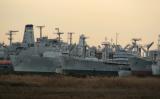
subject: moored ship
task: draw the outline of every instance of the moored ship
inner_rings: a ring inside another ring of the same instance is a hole
[[[137,41],[138,41],[142,40],[138,38],[135,38],[131,40],[133,41],[132,44],[133,45],[128,48],[128,52],[133,53],[131,54],[135,56],[134,57],[130,57],[129,56],[128,61],[130,65],[132,74],[134,75],[143,76],[152,75],[152,71],[151,66],[154,62],[154,60],[150,58],[150,56],[148,55],[150,47],[153,45],[153,42],[149,44],[148,44],[145,46],[138,44],[137,45]],[[144,54],[145,52],[145,56],[143,56],[141,55],[143,50]]]
[[[34,41],[34,34],[33,25],[31,24],[29,24],[25,26],[25,30],[22,44],[22,48],[19,52],[14,54],[15,55],[10,55],[11,59],[13,63],[14,69],[14,71],[19,72],[50,72],[55,73],[56,67],[60,65],[60,64],[57,57],[61,55],[61,51],[63,48],[61,47],[65,47],[65,43],[61,42],[59,38],[59,40],[55,39],[48,39],[48,37],[41,37],[37,39],[37,42]]]
[[[133,75],[145,76],[146,75],[152,75],[152,70],[151,65],[152,67],[153,61],[150,59],[148,59],[136,57],[133,57],[129,59],[131,70]]]
[[[98,58],[94,56],[90,57],[86,56],[86,40],[85,42],[86,37],[83,35],[81,35],[80,38],[79,43],[75,48],[73,52],[76,52],[74,53],[69,53],[72,55],[64,55],[60,57],[61,65],[61,67],[57,68],[57,72],[60,73],[64,74],[68,74],[89,75],[103,75],[114,76],[118,76],[118,72],[120,68],[128,66],[127,67],[129,68],[128,64],[119,62],[117,62],[106,60],[106,56],[107,57],[109,53],[106,52],[110,50],[109,48],[104,48],[107,49],[104,53],[104,59],[98,59]],[[104,47],[108,47],[110,46],[106,46]],[[93,53],[95,53],[94,51]]]

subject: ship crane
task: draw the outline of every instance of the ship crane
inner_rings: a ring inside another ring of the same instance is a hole
[[[86,50],[88,46],[86,43],[86,39],[88,39],[88,37],[86,37],[86,36],[82,34],[80,37],[80,45],[78,46],[82,47],[82,57],[85,58],[86,56]]]
[[[42,37],[42,29],[46,26],[35,26],[40,29],[40,40]]]
[[[131,47],[129,47],[129,51],[131,51],[135,48],[136,48],[138,52],[138,47],[140,46],[136,43],[139,41],[141,41],[141,39],[139,38],[134,38],[133,37],[132,42],[133,40],[132,45],[128,45]]]
[[[124,47],[125,51],[126,49],[130,49],[128,48],[132,45],[128,44]]]
[[[110,43],[108,42],[103,42],[102,45],[106,46],[104,47],[110,46]]]
[[[86,39],[88,39],[88,37],[84,36],[82,37],[83,45],[84,47],[86,44]]]
[[[133,38],[132,40],[132,44],[129,44],[124,47],[125,50],[129,52],[132,52],[133,53],[141,56],[141,49],[142,49],[141,45],[137,44],[138,41],[142,41],[141,40],[140,38]]]
[[[103,41],[102,46],[103,44],[106,52],[109,47],[110,49],[110,43],[108,42],[104,42]]]
[[[111,48],[109,47],[115,48],[119,45],[116,45],[112,44],[112,40],[111,38],[111,42],[107,41],[107,37],[105,37],[105,41],[101,43],[103,44],[101,45],[104,45],[106,47]]]
[[[142,40],[139,38],[133,38],[132,41],[133,41],[132,44],[136,46],[137,46],[137,42]]]
[[[151,44],[146,45],[148,52],[149,50],[152,46],[154,43],[154,42],[149,43]]]
[[[2,46],[5,47],[7,46],[5,44],[3,40]]]
[[[12,45],[13,35],[15,35],[15,32],[19,32],[20,31],[16,31],[10,30],[8,34],[7,32],[6,35],[9,35],[9,38],[8,38],[10,42],[10,47]]]
[[[68,34],[69,36],[69,40],[71,46],[72,44],[72,38],[73,34],[76,34],[72,32],[69,32]]]
[[[61,38],[61,35],[65,33],[59,31],[59,28],[55,28],[56,31],[57,29],[57,33],[54,33],[58,35],[58,40],[60,43]]]
[[[105,42],[102,42],[102,44],[104,47],[104,60],[107,61],[105,60],[109,59],[110,49],[111,45],[109,41],[108,43],[106,38],[105,37]],[[116,44],[116,46],[117,46],[117,45]]]
[[[81,46],[87,48],[85,47],[89,47],[86,43],[86,39],[90,38],[88,37],[87,37],[82,34],[80,37],[81,40],[80,45]]]
[[[149,56],[149,50],[152,46],[154,43],[155,42],[151,42],[151,43],[144,46],[141,46],[142,50],[146,53],[146,56]],[[146,49],[145,50],[145,48],[146,48]]]

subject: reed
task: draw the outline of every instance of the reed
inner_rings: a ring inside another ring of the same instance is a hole
[[[11,74],[9,75],[0,75],[0,99],[8,99],[12,97],[12,99],[20,98],[21,99],[45,99],[43,98],[50,99],[80,99],[86,99],[90,98],[95,99],[159,99],[160,97],[160,78],[152,77],[140,77],[142,78],[136,77],[127,77],[123,78],[117,77],[95,77],[90,76],[84,77],[60,76],[62,75],[52,76],[32,75],[15,75]]]

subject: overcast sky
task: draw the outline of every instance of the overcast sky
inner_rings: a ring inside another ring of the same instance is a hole
[[[50,38],[54,38],[56,37],[54,28],[59,27],[62,32],[66,33],[63,36],[64,41],[67,41],[67,36],[67,32],[75,32],[73,42],[77,42],[80,34],[84,34],[89,37],[88,42],[91,45],[100,45],[104,40],[106,36],[109,41],[112,37],[114,42],[116,33],[120,34],[118,40],[120,44],[125,45],[129,43],[132,38],[142,38],[142,44],[148,43],[154,40],[156,48],[158,36],[160,33],[160,0],[0,0],[0,31],[1,35],[0,38],[0,42],[5,41],[5,43],[8,43],[7,36],[4,34],[10,30],[20,30],[14,37],[14,41],[22,41],[24,30],[24,26],[27,24],[40,25],[44,25],[46,26],[43,32],[43,36],[47,36]],[[35,28],[35,37],[39,37],[39,32],[37,28]]]

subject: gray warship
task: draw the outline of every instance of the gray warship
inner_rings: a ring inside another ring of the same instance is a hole
[[[136,44],[138,43],[135,43],[141,39],[133,39],[133,41],[132,45],[127,45],[127,46],[123,48],[119,45],[115,45],[108,42],[103,43],[104,47],[101,51],[98,51],[95,47],[91,48],[87,45],[85,39],[87,38],[83,35],[80,36],[79,44],[75,46],[75,48],[71,51],[68,52],[72,52],[67,55],[60,56],[61,66],[62,67],[57,68],[56,71],[57,73],[72,74],[82,74],[109,75],[118,75],[119,70],[124,72],[122,73],[126,73],[130,75],[131,73],[135,75],[151,75],[151,70],[152,72],[151,66],[153,62],[154,61],[150,59],[148,55],[149,51],[149,49],[153,44],[153,42],[149,44],[147,44],[147,52],[144,46]],[[141,56],[142,52],[140,51],[143,50],[146,54],[145,58]]]
[[[58,39],[48,39],[48,37],[42,37],[42,30],[40,33],[40,38],[37,39],[36,43],[34,39],[34,34],[33,25],[31,24],[25,26],[25,28],[23,40],[22,45],[17,48],[16,49],[16,53],[10,55],[14,68],[15,71],[26,72],[48,72],[64,74],[92,74],[99,75],[97,74],[104,75],[118,75],[119,70],[131,70],[133,74],[134,73],[151,73],[152,69],[151,71],[152,60],[146,60],[145,58],[141,57],[141,50],[142,50],[147,53],[146,54],[148,58],[149,48],[153,45],[153,41],[152,43],[147,45],[147,50],[141,45],[137,45],[139,44],[135,43],[141,39],[133,39],[132,45],[128,45],[124,48],[123,48],[119,45],[111,44],[111,42],[105,42],[103,43],[104,47],[101,49],[94,47],[90,47],[86,42],[86,37],[83,35],[81,35],[79,40],[79,44],[70,44],[65,43],[60,40],[61,39],[60,35],[64,33],[59,32],[59,28],[56,28],[58,36],[59,36]],[[72,39],[70,36],[70,40]]]
[[[126,46],[128,52],[132,53],[135,57],[132,57],[128,58],[128,62],[129,61],[132,72],[133,75],[137,75],[142,76],[152,75],[152,68],[151,70],[152,65],[155,61],[155,60],[151,58],[150,53],[149,55],[150,51],[149,50],[154,43],[155,42],[148,43],[150,44],[142,45],[138,44],[137,42],[141,40],[142,39],[136,38],[132,39],[132,41],[133,41],[131,46],[129,45]],[[145,56],[142,56],[142,51],[144,52],[143,55]]]
[[[59,60],[56,58],[61,55],[62,48],[66,46],[65,43],[61,42],[60,39],[48,39],[48,37],[44,37],[40,36],[41,37],[37,39],[37,42],[35,42],[34,37],[34,32],[33,25],[31,24],[29,24],[25,26],[25,28],[23,40],[21,48],[21,50],[18,50],[19,48],[16,49],[19,51],[14,54],[10,55],[14,67],[14,71],[19,72],[50,72],[54,73],[56,69],[56,67],[60,66]],[[58,34],[62,34],[59,31],[58,29]]]
[[[82,34],[80,37],[79,42],[80,43],[73,48],[75,49],[71,49],[73,50],[68,52],[71,52],[67,55],[64,55],[60,56],[60,59],[61,67],[57,68],[56,71],[58,73],[66,74],[77,75],[103,75],[114,76],[118,76],[118,72],[120,69],[121,68],[130,68],[128,63],[117,62],[112,60],[107,59],[112,56],[110,54],[112,50],[110,44],[106,43],[102,45],[105,45],[105,47],[102,55],[99,52],[99,55],[95,47],[93,47],[89,48],[89,47],[86,43],[85,39],[87,38]],[[99,59],[98,57],[101,56],[103,56],[103,59]]]

